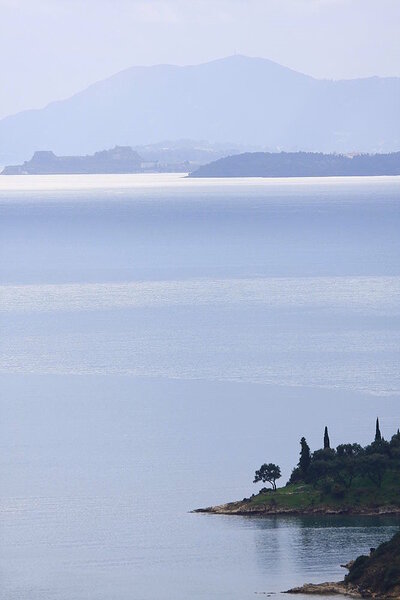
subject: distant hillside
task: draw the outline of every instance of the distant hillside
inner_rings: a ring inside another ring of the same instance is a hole
[[[31,159],[19,165],[6,166],[0,175],[53,174],[122,174],[152,172],[188,172],[190,165],[186,162],[169,164],[156,161],[146,161],[134,150],[130,146],[124,147],[116,146],[115,148],[98,152],[92,155],[80,156],[57,156],[51,151],[36,151]]]
[[[39,148],[50,148],[58,155],[90,154],[102,148],[151,144],[163,139],[204,139],[237,145],[274,149],[334,152],[390,152],[400,149],[400,78],[372,78],[338,81],[318,80],[279,65],[266,59],[234,56],[204,64],[182,67],[167,65],[148,67],[133,67],[97,83],[68,99],[52,103],[40,110],[25,111],[0,120],[0,165],[25,161]]]
[[[239,153],[239,149],[231,146],[227,147],[221,144],[211,144],[203,141],[182,140],[178,141],[167,141],[149,145],[137,146],[133,149],[129,146],[116,146],[112,149],[99,151],[91,155],[58,156],[53,151],[45,150],[39,150],[34,153],[31,159],[18,165],[6,166],[0,173],[4,175],[38,174],[99,173],[127,173],[150,172],[189,172],[210,161],[226,156]]]
[[[212,143],[202,140],[165,140],[167,141],[144,145],[137,145],[132,149],[136,150],[145,161],[157,161],[163,164],[172,164],[188,162],[192,170],[200,165],[205,164],[217,159],[231,155],[242,153],[250,148],[245,148],[231,144],[224,144]]]
[[[400,152],[386,154],[358,155],[351,157],[333,154],[311,153],[300,152],[294,153],[270,153],[256,152],[240,154],[223,158],[200,167],[189,175],[192,177],[297,177],[328,176],[356,176],[379,175],[400,175]]]

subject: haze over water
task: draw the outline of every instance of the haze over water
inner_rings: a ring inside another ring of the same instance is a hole
[[[256,591],[278,591],[306,582],[341,578],[340,564],[390,536],[397,522],[389,519],[232,518],[187,514],[191,508],[241,498],[257,491],[251,476],[263,461],[279,463],[286,479],[297,461],[299,437],[305,435],[312,448],[319,447],[324,426],[329,424],[332,443],[372,440],[375,416],[380,415],[384,435],[388,437],[400,426],[399,336],[400,278],[399,268],[400,178],[370,178],[263,180],[189,180],[177,175],[0,177],[1,324],[0,363],[2,397],[0,433],[1,599],[44,600],[159,598],[253,598]]]

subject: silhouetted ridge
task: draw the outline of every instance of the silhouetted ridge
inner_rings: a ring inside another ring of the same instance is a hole
[[[257,152],[240,154],[223,158],[202,166],[191,174],[190,177],[291,177],[334,176],[400,175],[400,152],[385,154],[376,154],[372,155],[364,154],[351,157],[343,155],[299,152],[295,153],[268,153]]]

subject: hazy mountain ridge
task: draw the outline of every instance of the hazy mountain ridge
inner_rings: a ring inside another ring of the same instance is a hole
[[[264,59],[234,56],[194,66],[159,65],[151,67],[133,67],[92,85],[68,99],[51,103],[43,109],[27,111],[0,120],[0,163],[27,160],[37,149],[52,150],[57,154],[84,154],[116,145],[134,146],[155,143],[162,139],[192,138],[250,146],[257,145],[274,149],[337,152],[358,151],[369,152],[398,150],[400,146],[400,78],[373,78],[338,81],[318,80]]]

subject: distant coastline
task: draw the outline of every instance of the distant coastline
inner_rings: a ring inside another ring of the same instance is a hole
[[[150,151],[144,147],[145,158],[135,149],[129,146],[115,146],[114,148],[97,152],[92,155],[78,156],[58,156],[50,150],[41,150],[34,153],[31,159],[21,164],[5,166],[0,174],[5,175],[93,174],[175,173],[185,173],[190,178],[220,178],[251,177],[268,178],[358,176],[393,176],[400,175],[400,152],[385,154],[367,154],[347,155],[299,152],[253,152],[239,153],[231,149],[231,154],[209,162],[211,158],[225,151],[213,146],[203,149],[190,146],[179,148],[158,148]]]
[[[26,160],[20,164],[14,164],[0,167],[0,174],[7,175],[66,174],[112,174],[151,173],[188,173],[195,170],[202,165],[207,164],[220,158],[237,154],[244,151],[244,147],[209,142],[202,140],[181,139],[173,141],[169,140],[151,144],[134,146],[115,146],[110,149],[98,151],[93,154],[79,155],[57,155],[51,150],[37,150],[30,160]]]
[[[11,165],[4,168],[0,175],[34,175],[65,174],[117,174],[175,172],[187,173],[190,169],[189,162],[185,161],[170,163],[162,163],[157,160],[145,160],[132,148],[128,146],[117,146],[112,149],[97,152],[93,155],[79,156],[57,156],[51,151],[37,151],[30,160],[20,165]]]
[[[400,152],[384,154],[358,154],[354,155],[328,154],[308,152],[282,152],[278,153],[260,152],[249,152],[238,154],[219,159],[202,166],[190,173],[189,177],[193,178],[212,177],[262,177],[266,178],[283,177],[322,177],[345,176],[381,176],[400,175]]]

